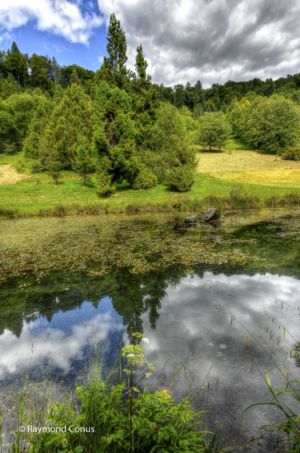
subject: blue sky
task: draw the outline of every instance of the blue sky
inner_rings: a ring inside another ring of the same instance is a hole
[[[105,25],[98,27],[94,32],[90,39],[88,44],[76,43],[72,43],[62,37],[54,35],[51,33],[37,30],[33,22],[14,30],[13,35],[1,42],[1,48],[6,51],[11,45],[14,40],[22,52],[30,55],[33,53],[50,56],[54,56],[60,65],[64,65],[77,64],[92,70],[97,70],[100,66],[99,57],[106,55],[106,29]]]
[[[0,28],[0,47],[3,51],[9,49],[14,40],[22,52],[30,55],[34,53],[55,57],[60,65],[64,65],[77,64],[92,70],[97,70],[100,66],[101,57],[106,56],[106,38],[107,32],[105,19],[102,23],[92,29],[87,42],[71,42],[68,38],[50,30],[39,30],[36,18],[31,17],[25,25],[13,28],[8,31]],[[95,2],[94,4],[94,11],[99,17],[103,17],[99,11]],[[84,7],[80,10],[84,13]]]

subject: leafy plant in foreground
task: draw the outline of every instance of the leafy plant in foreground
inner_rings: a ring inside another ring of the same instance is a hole
[[[23,440],[18,433],[18,447],[26,443],[30,452],[48,452],[81,453],[85,452],[118,453],[148,453],[152,452],[197,453],[213,451],[207,443],[208,432],[204,430],[202,419],[204,411],[194,411],[189,400],[185,399],[177,404],[168,391],[164,390],[151,392],[140,388],[139,383],[155,371],[153,366],[146,358],[140,342],[148,343],[147,339],[142,338],[142,334],[132,334],[135,344],[129,344],[122,349],[122,359],[124,363],[122,370],[123,378],[120,383],[112,383],[101,379],[99,369],[95,368],[89,384],[85,386],[77,386],[76,391],[76,400],[69,404],[56,403],[52,405],[45,421],[45,426],[56,427],[56,432],[43,432],[39,434],[23,434]]]

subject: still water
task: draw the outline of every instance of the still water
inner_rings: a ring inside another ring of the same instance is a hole
[[[146,273],[134,274],[126,269],[117,269],[97,278],[67,274],[54,274],[39,281],[29,278],[17,280],[1,288],[0,350],[0,389],[2,394],[22,384],[25,375],[35,382],[46,378],[60,385],[70,384],[84,374],[97,350],[105,374],[115,366],[122,346],[129,341],[132,333],[141,331],[150,340],[146,348],[146,357],[156,365],[157,373],[147,384],[151,387],[168,387],[176,398],[191,394],[196,407],[209,410],[206,418],[209,428],[220,435],[222,445],[234,446],[234,451],[275,451],[274,436],[269,436],[259,427],[281,420],[277,412],[266,407],[251,409],[241,418],[244,410],[251,404],[272,399],[263,376],[267,369],[274,387],[282,387],[287,379],[300,379],[299,345],[300,341],[300,281],[295,263],[294,273],[289,262],[289,270],[272,271],[225,265],[220,266],[196,265],[189,268],[177,265]],[[276,256],[276,244],[267,245],[272,248],[272,256]]]

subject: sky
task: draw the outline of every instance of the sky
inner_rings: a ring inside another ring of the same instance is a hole
[[[55,57],[61,65],[78,64],[92,70],[98,70],[106,52],[106,41],[108,18],[111,13],[115,13],[120,20],[126,33],[128,45],[128,63],[131,68],[134,64],[136,46],[142,44],[149,63],[149,70],[154,82],[169,85],[189,82],[193,84],[199,79],[205,87],[231,80],[247,80],[257,77],[264,79],[271,77],[276,78],[300,72],[300,0],[86,0],[0,0],[0,49],[8,49],[14,39],[21,51],[29,54],[36,53]]]

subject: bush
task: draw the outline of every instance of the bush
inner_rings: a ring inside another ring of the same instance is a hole
[[[31,169],[31,173],[35,174],[36,173],[44,172],[46,169],[39,161],[37,162],[32,164]]]
[[[98,170],[96,178],[96,186],[98,195],[101,196],[108,197],[112,195],[116,190],[115,186],[113,185],[112,184],[111,176],[107,173],[102,170]]]
[[[281,156],[283,160],[289,160],[296,161],[300,161],[300,148],[294,147],[295,148],[290,148],[283,152],[283,153]]]
[[[193,173],[191,169],[187,167],[179,167],[172,169],[168,172],[166,184],[170,191],[179,192],[186,192],[190,190],[194,182],[194,177]]]
[[[147,169],[142,169],[136,178],[133,184],[133,189],[149,189],[153,187],[157,184],[157,178],[154,174],[154,173]]]

